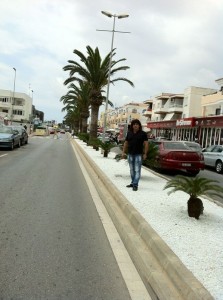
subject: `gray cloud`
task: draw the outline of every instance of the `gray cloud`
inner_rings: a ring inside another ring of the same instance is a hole
[[[130,69],[122,74],[134,82],[135,88],[130,87],[127,83],[118,83],[110,88],[110,99],[117,105],[122,105],[130,101],[143,101],[160,92],[171,92],[182,93],[185,88],[192,85],[205,87],[216,88],[215,79],[222,77],[221,57],[223,50],[222,24],[223,0],[216,1],[208,0],[197,1],[191,0],[173,0],[109,1],[97,0],[93,1],[49,0],[1,0],[0,5],[0,80],[2,89],[13,89],[13,66],[17,69],[16,91],[29,93],[29,85],[34,91],[34,105],[39,109],[44,111],[46,119],[53,119],[62,120],[61,105],[59,98],[66,93],[66,87],[62,84],[68,75],[62,69],[69,59],[76,59],[72,50],[77,49],[86,53],[86,46],[98,47],[103,57],[110,51],[112,34],[108,32],[97,31],[96,29],[112,30],[113,20],[101,14],[101,10],[109,11],[116,14],[129,13],[129,18],[116,20],[116,31],[129,31],[129,34],[115,33],[114,46],[116,50],[116,58],[126,58]]]

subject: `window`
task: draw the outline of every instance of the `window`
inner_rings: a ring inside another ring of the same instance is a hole
[[[15,115],[19,115],[23,116],[24,114],[22,110],[13,110],[13,114]]]
[[[9,98],[0,98],[0,101],[5,103],[9,102]]]

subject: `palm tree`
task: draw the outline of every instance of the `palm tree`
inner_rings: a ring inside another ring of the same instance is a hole
[[[150,168],[154,168],[158,167],[158,162],[157,160],[159,151],[157,145],[152,142],[150,142],[149,145],[149,151],[148,151],[146,160],[143,163],[144,165],[150,167]]]
[[[68,88],[70,89],[67,93],[67,94],[61,97],[60,100],[61,101],[69,107],[72,105],[79,109],[80,113],[81,121],[80,128],[81,132],[87,132],[87,121],[90,115],[89,110],[90,105],[89,98],[89,87],[88,83],[84,82],[80,82],[80,87],[77,86],[72,83]],[[67,107],[66,105],[65,110]]]
[[[114,49],[102,60],[98,47],[94,50],[89,46],[87,46],[87,57],[81,52],[77,50],[74,50],[73,53],[78,56],[82,64],[79,63],[73,60],[68,60],[68,64],[62,69],[65,71],[69,71],[69,78],[65,80],[64,84],[66,85],[74,81],[80,82],[85,81],[89,83],[90,89],[90,94],[89,94],[91,109],[91,117],[90,138],[97,138],[97,130],[99,109],[105,99],[102,95],[103,89],[108,83],[109,70],[110,54],[111,54],[112,59],[110,77],[111,75],[110,83],[114,84],[117,81],[124,81],[128,83],[132,86],[135,86],[131,81],[127,79],[122,77],[113,79],[112,78],[117,72],[129,69],[129,66],[123,66],[117,67],[116,65],[121,62],[126,60],[125,58],[116,61],[113,59],[116,53]]]
[[[164,188],[164,190],[170,188],[172,188],[172,190],[168,192],[168,195],[177,191],[182,191],[188,194],[189,194],[190,197],[187,203],[188,205],[188,213],[189,217],[193,217],[199,220],[199,216],[203,213],[204,206],[203,208],[203,202],[197,197],[202,196],[208,196],[210,197],[215,196],[219,196],[221,193],[223,196],[223,189],[221,186],[217,185],[218,181],[200,177],[192,178],[186,177],[179,175],[173,179],[167,182]]]
[[[108,154],[112,148],[113,148],[117,145],[115,143],[108,141],[102,142],[104,141],[98,140],[98,145],[103,151],[104,149],[103,155],[104,157],[108,157]]]
[[[79,132],[80,124],[80,111],[79,113],[78,109],[72,108],[74,109],[70,108],[69,109],[67,108],[63,108],[62,111],[68,110],[67,111],[67,115],[65,117],[66,124],[68,124],[73,128],[75,133],[77,134]]]

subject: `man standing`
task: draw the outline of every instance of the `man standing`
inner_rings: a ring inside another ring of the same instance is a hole
[[[123,158],[125,157],[127,152],[128,152],[128,160],[130,168],[131,182],[127,187],[132,187],[134,192],[138,190],[138,185],[141,174],[141,172],[142,160],[146,160],[148,151],[148,142],[147,135],[142,129],[141,123],[138,119],[134,119],[131,123],[130,128],[126,136],[123,148],[122,157]]]

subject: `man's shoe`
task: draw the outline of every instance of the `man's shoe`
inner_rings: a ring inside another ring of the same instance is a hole
[[[133,187],[133,184],[130,184],[125,187],[131,188],[129,187]]]
[[[137,191],[138,189],[138,187],[137,186],[133,186],[133,191]]]

